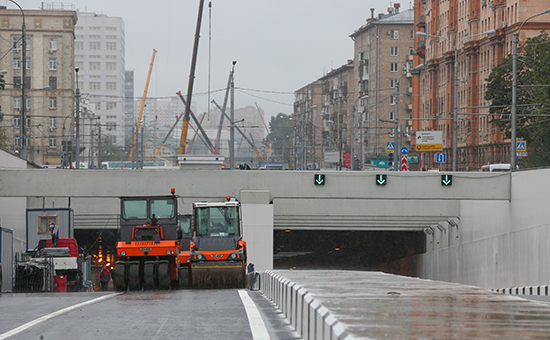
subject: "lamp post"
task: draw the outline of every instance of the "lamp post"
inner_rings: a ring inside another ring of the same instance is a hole
[[[517,32],[513,33],[513,37],[512,41],[513,45],[512,82],[512,94],[511,117],[511,151],[510,159],[511,171],[514,171],[516,164],[516,130],[517,108],[517,49],[519,38],[519,34],[524,24],[529,20],[538,16],[545,14],[550,13],[550,9],[548,9],[543,12],[532,16],[523,21],[519,28]]]
[[[351,170],[357,170],[355,169],[354,154],[354,124],[355,108],[356,104],[360,101],[365,98],[368,98],[368,95],[365,95],[359,98],[358,98],[352,106],[351,125]],[[363,116],[361,111],[360,126],[360,135],[361,139],[360,143],[361,143],[360,147],[361,157],[360,156],[361,161],[361,165],[359,170],[362,170],[363,165],[362,160],[363,147],[362,146],[363,141],[362,138],[362,126]],[[357,106],[362,107],[362,104]]]
[[[20,137],[21,146],[21,150],[20,155],[23,159],[27,159],[26,133],[26,84],[25,80],[26,76],[26,30],[25,17],[24,12],[21,7],[18,3],[12,0],[8,0],[16,5],[20,9],[22,16],[22,77],[21,81],[22,89],[22,95],[21,118]]]
[[[457,171],[457,129],[458,123],[457,116],[458,94],[458,49],[457,47],[469,38],[489,34],[494,34],[497,32],[493,29],[481,33],[467,36],[461,40],[456,46],[451,40],[443,36],[437,35],[431,35],[424,32],[416,32],[416,36],[426,36],[438,38],[442,38],[446,40],[453,46],[454,50],[454,72],[453,97],[454,102],[453,107],[453,136],[452,159],[452,171]]]
[[[232,75],[230,86],[231,91],[230,93],[231,97],[230,108],[230,137],[229,146],[230,160],[229,169],[233,169],[234,167],[235,156],[234,143],[234,130],[235,132],[234,121],[234,78]],[[231,74],[234,75],[234,69],[237,61],[232,61],[232,69]]]

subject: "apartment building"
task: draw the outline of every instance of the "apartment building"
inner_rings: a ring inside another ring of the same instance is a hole
[[[122,17],[112,17],[102,14],[78,12],[78,22],[75,28],[75,67],[79,67],[79,87],[83,98],[88,100],[84,102],[94,112],[96,117],[100,117],[102,138],[108,138],[112,142],[120,146],[125,146],[125,108],[126,88],[125,81],[126,77],[125,70],[125,27]]]
[[[17,153],[21,151],[21,110],[23,104],[26,109],[25,140],[27,159],[41,165],[61,165],[62,143],[64,139],[69,140],[72,133],[74,106],[74,28],[78,19],[75,10],[30,10],[8,9],[4,6],[0,6],[0,50],[2,54],[0,61],[0,70],[5,70],[4,77],[6,84],[5,90],[0,90],[0,101],[3,117],[0,121],[0,126],[8,139],[8,150]],[[26,37],[25,60],[23,60],[22,41],[22,28],[24,22],[26,29]],[[26,87],[25,104],[22,99],[22,82]],[[24,82],[22,76],[24,67],[26,72]]]
[[[387,161],[386,141],[395,139],[395,119],[398,118],[398,136],[400,140],[399,145],[404,146],[410,146],[410,142],[412,103],[412,82],[411,71],[413,67],[414,43],[414,9],[400,11],[400,3],[394,3],[392,7],[388,8],[388,13],[375,15],[373,7],[371,11],[371,16],[366,23],[350,35],[354,42],[355,59],[354,68],[354,83],[357,90],[352,95],[351,100],[357,102],[359,116],[355,124],[355,130],[362,122],[363,140],[363,156],[366,162],[382,166],[387,166]],[[397,97],[394,91],[399,82]],[[396,115],[396,100],[398,102]],[[355,149],[360,152],[360,147]]]
[[[325,151],[330,151],[332,146],[328,140],[324,137],[325,131],[329,131],[334,127],[323,125],[329,120],[323,120],[323,100],[324,96],[322,91],[323,81],[318,80],[303,87],[295,92],[294,113],[293,112],[294,122],[293,150],[292,155],[294,162],[290,166],[295,169],[300,168],[304,169],[325,167],[323,155]]]
[[[437,163],[433,152],[422,153],[423,167],[428,168],[441,167],[450,171],[452,162],[453,132],[456,128],[457,153],[456,166],[459,171],[476,170],[489,163],[509,163],[511,149],[510,142],[499,128],[491,123],[492,118],[489,114],[490,103],[485,101],[486,80],[493,68],[512,52],[512,36],[526,19],[547,9],[549,2],[541,0],[528,1],[486,0],[467,1],[455,0],[426,1],[419,0],[415,2],[415,25],[417,30],[432,36],[416,37],[416,48],[415,65],[424,64],[413,82],[415,102],[413,112],[413,131],[426,130],[440,130],[443,135],[443,151],[447,156],[447,162],[443,164]],[[519,41],[538,35],[541,30],[550,30],[550,17],[546,15],[529,20],[522,28]],[[454,108],[455,90],[454,66],[457,57],[456,121],[453,116]],[[495,34],[485,34],[493,29]]]

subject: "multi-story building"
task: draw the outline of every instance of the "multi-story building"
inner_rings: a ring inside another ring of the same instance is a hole
[[[27,159],[41,165],[61,165],[62,143],[64,138],[71,139],[74,108],[74,28],[77,21],[77,16],[75,10],[31,10],[7,9],[3,5],[0,9],[0,49],[2,56],[0,60],[0,70],[5,70],[4,77],[6,81],[6,88],[0,91],[0,103],[3,115],[0,125],[10,141],[8,149],[18,153],[21,147],[21,105],[26,105],[26,139]],[[24,22],[26,29],[26,39],[25,60],[22,60],[22,26]],[[26,73],[24,81],[26,91],[26,103],[22,99],[22,75],[24,66]]]
[[[494,67],[512,52],[512,36],[524,21],[533,15],[541,13],[548,8],[548,2],[541,0],[528,1],[484,0],[467,2],[454,0],[448,1],[444,0],[432,1],[416,0],[415,5],[415,24],[418,30],[429,35],[417,38],[416,52],[418,57],[414,65],[424,64],[414,82],[414,91],[415,105],[413,105],[414,131],[427,130],[440,130],[443,135],[443,150],[447,155],[447,162],[441,166],[451,170],[453,145],[453,131],[456,123],[457,156],[455,161],[457,170],[475,170],[488,163],[509,163],[511,146],[501,130],[491,123],[492,118],[489,114],[490,103],[485,101],[486,80]],[[550,20],[547,15],[529,20],[522,28],[519,41],[538,35],[540,30],[550,30]],[[438,166],[433,152],[424,152],[423,159],[424,167],[431,168]],[[455,120],[453,116],[455,95],[454,63],[457,56],[457,115]],[[491,30],[495,30],[495,34],[484,34]]]
[[[89,107],[101,121],[102,138],[107,138],[121,147],[125,145],[125,108],[126,88],[125,81],[126,77],[125,70],[125,26],[121,17],[112,17],[102,14],[78,12],[78,22],[75,28],[75,67],[79,67],[79,87],[83,98],[88,100]]]
[[[125,129],[125,138],[128,139],[132,135],[133,129],[136,124],[136,120],[134,108],[134,70],[126,70],[125,73]]]
[[[294,113],[293,112],[294,122],[294,138],[292,155],[294,162],[290,166],[294,168],[302,168],[304,169],[325,167],[323,155],[325,151],[330,151],[332,146],[328,138],[324,138],[325,132],[330,130],[333,126],[325,126],[322,124],[328,120],[323,120],[322,114],[323,100],[324,96],[322,92],[323,81],[318,80],[303,87],[295,92]]]
[[[412,84],[410,74],[413,65],[414,43],[414,13],[412,9],[400,11],[400,3],[394,3],[393,7],[388,8],[388,14],[374,15],[374,9],[371,9],[371,16],[364,25],[350,35],[354,42],[355,57],[353,82],[357,90],[351,94],[350,101],[356,103],[358,115],[354,125],[355,130],[362,123],[363,147],[356,148],[355,154],[372,164],[383,166],[387,164],[386,140],[394,140],[395,136],[396,100],[398,100],[398,135],[401,146],[410,146],[410,141],[412,102]],[[397,83],[399,92],[396,99],[395,91]]]

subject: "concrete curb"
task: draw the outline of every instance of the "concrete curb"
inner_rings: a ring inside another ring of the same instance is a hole
[[[299,335],[305,340],[352,340],[355,338],[346,332],[342,323],[340,323],[332,313],[320,303],[303,287],[271,271],[263,271],[259,273],[260,278],[255,285],[269,299],[277,306]]]
[[[519,287],[503,288],[491,289],[491,291],[504,294],[515,295],[521,295],[544,296],[549,296],[550,290],[550,285],[541,285],[539,286],[529,286]]]

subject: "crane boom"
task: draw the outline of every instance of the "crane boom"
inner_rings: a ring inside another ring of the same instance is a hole
[[[153,48],[153,53],[147,78],[144,93],[142,99],[139,115],[137,122],[137,126],[134,132],[134,140],[133,145],[130,151],[129,160],[130,161],[132,161],[133,153],[133,151],[136,145],[137,141],[137,133],[139,130],[143,111],[147,94],[149,84],[153,66],[154,61],[157,51]]]
[[[208,147],[213,154],[217,156],[217,152],[210,140],[206,134],[200,123],[196,117],[191,111],[189,114],[189,116],[194,119],[193,120],[197,126],[197,127],[201,133],[201,134],[206,142]],[[178,91],[177,94],[187,108],[189,101],[186,102],[181,93],[181,91]]]
[[[219,140],[220,140],[223,124],[224,119],[224,115],[220,113],[220,121],[215,142],[215,146],[216,150],[218,150]],[[227,104],[230,87],[231,82],[233,75],[233,71],[231,71],[229,75],[229,77],[223,104],[223,110],[225,111]]]
[[[200,0],[194,43],[192,59],[187,92],[187,102],[185,106],[185,113],[183,122],[182,127],[182,132],[180,142],[179,155],[183,155],[185,150],[188,128],[189,122],[190,108],[191,104],[195,73],[197,55],[198,53],[198,48],[200,32],[202,15],[204,3],[204,0]]]

